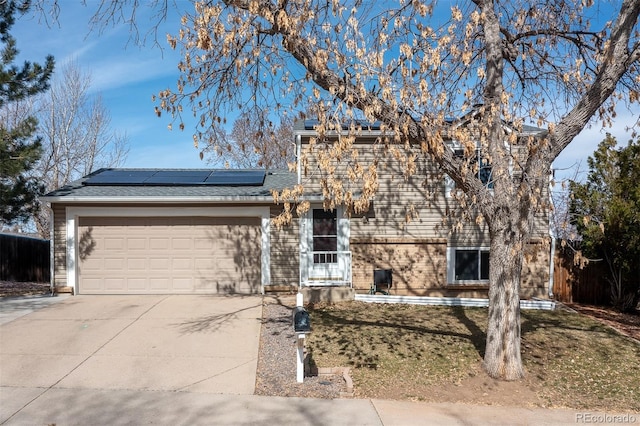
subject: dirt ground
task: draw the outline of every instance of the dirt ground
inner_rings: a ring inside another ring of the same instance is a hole
[[[432,394],[426,397],[429,401],[440,402],[462,402],[471,404],[486,405],[515,406],[545,406],[544,402],[540,400],[535,391],[535,385],[530,376],[526,376],[522,380],[514,382],[505,382],[492,379],[485,374],[481,373],[457,383],[441,385],[432,388]]]

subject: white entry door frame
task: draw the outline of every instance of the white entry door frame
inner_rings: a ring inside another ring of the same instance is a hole
[[[333,210],[325,211],[321,205],[312,205],[309,210],[302,219],[300,231],[300,265],[301,285],[306,286],[333,285],[351,285],[351,255],[349,248],[350,223],[348,218],[344,216],[344,210],[341,206]]]

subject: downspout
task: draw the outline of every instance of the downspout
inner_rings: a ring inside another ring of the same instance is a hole
[[[553,218],[553,204],[552,189],[554,182],[554,173],[553,168],[550,169],[549,184],[549,199],[550,203],[549,218],[549,234],[551,241],[550,251],[549,272],[548,296],[551,300],[554,296],[553,290],[554,282],[555,251],[556,249],[556,239],[552,228]]]
[[[299,258],[299,273],[298,292],[300,292],[302,284],[302,271],[303,263],[302,259],[303,255],[301,251],[302,247],[303,229],[303,218],[299,216],[299,240],[298,244]],[[301,135],[297,134],[295,138],[296,150],[297,174],[297,184],[300,185],[301,183]]]
[[[301,184],[301,136],[302,135],[298,134],[295,141],[296,147],[297,172],[297,185]]]

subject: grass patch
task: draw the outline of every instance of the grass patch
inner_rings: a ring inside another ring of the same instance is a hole
[[[359,397],[423,400],[474,400],[469,402],[483,402],[512,404],[525,399],[526,405],[634,411],[640,410],[640,344],[591,319],[577,314],[559,311],[522,311],[522,356],[527,375],[526,380],[513,384],[491,381],[482,370],[481,363],[484,353],[487,310],[482,308],[443,307],[347,302],[338,304],[310,306],[313,330],[307,342],[307,348],[315,364],[320,367],[351,366],[356,392]]]

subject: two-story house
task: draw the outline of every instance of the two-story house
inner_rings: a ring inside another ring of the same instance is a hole
[[[390,294],[424,296],[487,297],[489,242],[486,228],[473,222],[457,222],[458,204],[452,195],[452,183],[432,162],[417,156],[412,176],[405,175],[403,162],[385,154],[379,126],[367,125],[352,144],[361,164],[376,161],[377,191],[364,212],[348,211],[341,202],[332,209],[324,209],[323,172],[306,153],[316,141],[315,122],[306,121],[296,124],[295,139],[299,161],[297,171],[181,169],[101,169],[46,195],[43,200],[50,203],[52,214],[52,284],[59,291],[72,291],[79,294],[130,294],[259,293],[267,291],[294,291],[301,287],[347,287],[365,293],[370,290],[375,269],[391,270],[393,282]],[[547,217],[540,215],[523,274],[522,297],[547,297],[550,279]],[[281,227],[274,225],[285,206],[274,201],[273,193],[302,184],[304,193],[297,201],[308,203],[308,210]],[[478,172],[490,177],[490,165],[483,165]],[[324,144],[332,144],[332,136],[328,133]],[[348,196],[358,197],[356,187]],[[340,167],[348,167],[348,159]],[[457,149],[453,140],[450,149]]]

